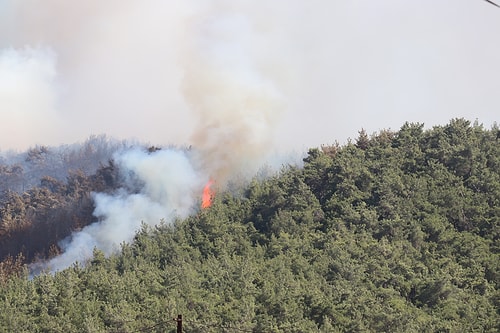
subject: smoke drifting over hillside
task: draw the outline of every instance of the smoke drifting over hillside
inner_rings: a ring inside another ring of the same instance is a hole
[[[100,221],[75,233],[61,244],[63,254],[42,265],[53,271],[61,270],[76,261],[83,262],[91,256],[93,248],[101,249],[108,255],[118,248],[121,242],[131,240],[142,222],[153,226],[161,220],[170,221],[175,217],[184,217],[198,209],[203,186],[211,178],[215,178],[220,189],[235,174],[252,174],[271,150],[274,129],[285,108],[282,92],[289,72],[285,67],[286,62],[278,57],[269,57],[265,48],[267,36],[277,33],[269,22],[258,20],[250,13],[242,12],[242,7],[233,5],[230,1],[218,1],[207,7],[201,6],[188,9],[178,46],[179,54],[178,62],[183,74],[178,87],[191,113],[193,133],[188,140],[194,147],[189,151],[165,150],[149,153],[139,150],[126,151],[115,157],[127,185],[112,195],[98,193],[93,196],[96,206],[94,214]],[[126,83],[118,83],[117,89],[134,90],[135,98],[150,104],[151,100],[140,88],[136,91]],[[71,64],[62,63],[63,69],[66,65],[74,78],[70,83],[78,86],[86,82],[85,73],[75,72]],[[135,8],[121,7],[127,20],[132,19],[127,15],[136,15]],[[101,102],[113,101],[114,89],[104,91],[107,95]],[[139,112],[144,105],[132,105],[124,112]],[[105,105],[108,113],[124,111],[117,106]],[[79,98],[70,91],[66,97],[70,105]],[[163,85],[155,85],[155,95],[162,96],[161,89],[169,89]],[[56,36],[53,43],[67,43],[66,36]],[[95,81],[99,89],[100,83],[96,78],[88,78],[88,82]],[[120,115],[117,119],[127,120],[126,115]],[[142,77],[131,74],[130,80]],[[129,66],[122,66],[122,70],[130,70]],[[152,107],[161,109],[158,104],[153,103]],[[153,11],[147,11],[144,15],[149,16]],[[99,98],[97,91],[91,96]],[[116,38],[124,37],[122,31]],[[81,103],[74,105],[77,109],[81,107]],[[162,62],[154,62],[156,67]]]
[[[0,0],[0,149],[22,149],[37,144],[53,145],[82,140],[90,135],[103,133],[118,138],[135,138],[158,145],[175,144],[194,146],[188,157],[176,157],[163,153],[145,155],[128,153],[117,157],[125,174],[132,173],[144,186],[131,192],[126,188],[112,196],[95,194],[99,222],[74,235],[64,247],[66,254],[50,263],[55,267],[64,267],[78,255],[97,245],[107,253],[122,240],[130,239],[140,222],[157,223],[160,218],[169,219],[174,212],[182,216],[198,199],[204,182],[214,176],[219,187],[235,173],[249,173],[277,147],[301,149],[351,137],[362,127],[370,132],[412,121],[442,124],[455,117],[477,118],[491,124],[500,105],[495,89],[500,85],[499,65],[500,47],[491,41],[490,32],[500,29],[498,17],[479,1],[462,0],[438,3],[428,0],[410,3],[393,1],[274,1],[224,0],[204,1],[114,0],[104,1],[24,0]],[[168,174],[171,182],[151,182],[140,170],[140,163],[129,162],[137,159],[154,159],[151,175]],[[180,162],[189,173],[174,175]],[[171,201],[177,190],[185,201]],[[122,229],[112,221],[128,221]],[[114,229],[124,230],[113,235],[106,234]]]
[[[169,223],[175,217],[186,217],[193,212],[199,200],[200,191],[206,179],[194,169],[186,152],[170,150],[158,151],[152,154],[142,150],[135,149],[116,156],[116,162],[125,180],[125,186],[112,195],[100,193],[95,193],[93,197],[96,207],[94,214],[100,221],[90,225],[75,233],[71,237],[60,244],[64,253],[44,264],[36,264],[31,268],[35,271],[46,269],[57,271],[70,266],[77,261],[83,263],[92,256],[94,247],[109,255],[118,250],[122,242],[130,242],[142,223],[149,225],[156,225],[162,220]]]
[[[233,55],[242,56],[238,61],[251,63],[258,70],[262,84],[272,78],[287,102],[287,112],[281,115],[277,124],[273,118],[264,120],[274,125],[271,136],[276,138],[276,146],[300,149],[353,137],[362,126],[369,133],[384,128],[396,128],[406,121],[425,122],[427,126],[447,123],[451,118],[463,117],[490,125],[495,121],[500,104],[496,87],[500,86],[500,48],[490,33],[499,30],[498,10],[484,1],[474,0],[419,1],[410,3],[391,0],[371,1],[288,1],[282,0],[188,1],[128,0],[120,1],[0,0],[0,53],[4,65],[6,53],[16,54],[18,66],[0,68],[0,82],[14,71],[18,77],[15,91],[22,99],[3,98],[12,90],[0,90],[0,127],[10,131],[0,131],[0,149],[21,149],[38,144],[70,143],[83,140],[91,134],[103,134],[120,139],[134,138],[157,144],[192,144],[203,135],[195,134],[203,117],[186,98],[186,76],[206,62],[204,56],[217,56],[221,64]],[[40,68],[25,66],[29,58],[41,60],[46,72],[41,75]],[[45,102],[35,109],[37,97]],[[235,65],[233,57],[225,72]],[[48,49],[52,54],[49,58],[42,56]]]
[[[141,1],[87,1],[69,2],[57,0],[38,1],[28,0],[24,1],[0,1],[0,49],[12,49],[18,56],[18,62],[29,61],[22,53],[26,45],[36,51],[32,57],[40,62],[40,50],[50,49],[55,56],[48,61],[45,57],[43,65],[51,68],[51,77],[37,78],[43,82],[28,91],[22,84],[17,87],[20,95],[33,106],[33,117],[22,118],[23,123],[33,123],[28,129],[17,122],[16,130],[18,134],[15,139],[0,133],[0,149],[14,148],[22,149],[35,144],[56,144],[78,141],[91,135],[105,133],[113,137],[126,138],[134,137],[143,140],[157,139],[156,143],[187,143],[186,126],[187,110],[178,91],[182,71],[178,64],[178,28],[189,14],[188,6],[151,0]],[[18,104],[4,104],[5,99],[0,99],[0,115],[19,113],[23,106]],[[14,71],[21,80],[38,75],[39,69],[31,67],[29,72],[18,67],[7,70]],[[36,109],[35,94],[47,100],[57,96],[56,104]],[[54,114],[59,123],[53,124]],[[160,133],[164,134],[165,140],[160,140]],[[39,131],[29,131],[36,126]],[[0,75],[4,76],[5,66]],[[155,133],[154,137],[147,133]]]
[[[16,100],[5,98],[0,99],[1,116],[24,113],[13,121],[1,122],[18,131],[15,139],[3,131],[0,135],[0,149],[22,149],[35,144],[53,145],[81,140],[91,134],[105,133],[114,137],[125,138],[135,137],[141,140],[154,140],[155,144],[183,144],[204,145],[203,150],[212,151],[218,142],[209,133],[235,137],[233,141],[225,140],[226,144],[236,147],[246,140],[261,146],[271,144],[272,126],[277,122],[275,113],[280,95],[279,88],[274,81],[279,75],[287,49],[273,50],[269,45],[286,45],[278,37],[271,19],[277,18],[269,12],[260,13],[247,1],[214,1],[209,4],[193,1],[111,1],[104,3],[95,0],[69,3],[58,0],[38,1],[30,0],[22,2],[8,1],[1,2],[0,19],[0,53],[3,65],[0,69],[0,80],[6,82],[0,92],[1,97],[14,93],[4,88],[12,84],[12,77],[16,76]],[[226,163],[234,163],[234,159],[226,159]]]
[[[183,80],[183,93],[192,111],[197,115],[196,125],[192,139],[193,145],[201,153],[199,163],[205,167],[213,177],[219,181],[226,179],[235,169],[240,170],[249,163],[261,161],[272,145],[272,135],[278,120],[284,109],[284,99],[282,95],[280,82],[283,78],[279,76],[279,68],[284,61],[274,57],[269,57],[266,49],[262,46],[266,31],[257,32],[258,23],[226,3],[226,6],[216,6],[197,14],[191,26],[187,27],[187,34],[196,38],[187,38],[188,42],[182,62],[185,73]]]

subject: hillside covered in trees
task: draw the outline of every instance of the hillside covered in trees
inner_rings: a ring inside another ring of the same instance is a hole
[[[104,192],[113,190],[118,184],[116,169],[112,162],[113,154],[129,147],[130,143],[109,139],[104,136],[92,136],[83,143],[58,147],[36,146],[24,152],[7,152],[0,154],[0,261],[20,255],[30,262],[38,258],[53,255],[58,252],[57,242],[70,235],[73,230],[80,228],[93,222],[92,212],[94,207],[90,195],[91,191]]]
[[[63,182],[48,175],[27,192],[11,191],[3,195],[0,210],[0,243],[4,252],[0,270],[0,332],[175,332],[177,313],[184,316],[184,332],[499,332],[500,325],[500,130],[496,125],[489,130],[463,119],[454,119],[449,124],[425,130],[423,124],[405,123],[398,132],[385,130],[370,136],[362,130],[357,139],[344,145],[325,146],[309,150],[302,167],[288,166],[271,178],[253,180],[216,195],[213,205],[184,220],[141,228],[132,243],[123,244],[120,252],[106,258],[97,248],[91,260],[56,273],[30,277],[25,263],[57,253],[57,242],[81,226],[92,222],[91,191],[110,191],[117,186],[116,171],[112,161],[95,169],[91,176],[73,169]],[[47,242],[27,252],[29,245],[9,242],[16,235],[39,235],[42,230],[49,230]],[[62,231],[56,221],[68,221]]]

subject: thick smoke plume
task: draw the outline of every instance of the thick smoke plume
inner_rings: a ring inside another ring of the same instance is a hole
[[[396,128],[406,121],[424,122],[429,125],[444,123],[455,117],[478,118],[480,122],[494,123],[500,104],[496,90],[500,83],[499,68],[500,47],[492,41],[491,32],[500,29],[497,12],[478,1],[462,0],[452,4],[427,0],[408,3],[394,0],[366,1],[210,0],[141,0],[76,1],[56,0],[0,0],[0,149],[24,149],[33,145],[54,145],[82,140],[92,134],[105,134],[120,139],[138,139],[158,145],[176,144],[193,146],[188,161],[202,183],[213,176],[221,188],[231,175],[254,169],[258,158],[272,150],[275,138],[280,147],[301,149],[351,137],[362,127],[370,133],[383,128]],[[148,202],[157,202],[145,187],[131,193],[125,189],[114,197],[124,203],[136,194],[146,196]],[[106,225],[113,215],[104,208],[95,212],[102,220],[94,228]],[[100,200],[108,197],[96,196],[97,207],[113,207],[112,200]],[[163,215],[183,210],[162,202]],[[85,243],[103,247],[95,238]],[[66,247],[67,253],[72,249],[71,240]]]
[[[0,81],[8,84],[0,86],[0,105],[1,125],[9,126],[17,131],[15,139],[8,132],[0,131],[0,149],[25,149],[33,145],[55,145],[83,140],[92,134],[98,135],[103,133],[121,139],[153,140],[155,144],[187,144],[193,117],[188,111],[179,88],[183,69],[178,65],[180,29],[196,7],[189,1],[164,2],[155,0],[98,1],[28,0],[24,1],[0,0],[0,55],[2,66],[0,73]],[[5,102],[14,99],[23,100],[25,104]],[[15,113],[14,123],[6,115],[10,117]]]
[[[204,178],[194,169],[187,153],[183,151],[173,150],[163,150],[152,153],[143,150],[133,149],[116,156],[116,161],[126,185],[113,195],[98,193],[92,195],[96,205],[94,214],[100,221],[90,225],[75,233],[68,239],[61,243],[63,254],[46,263],[33,265],[33,270],[48,269],[52,271],[57,271],[70,266],[76,262],[83,263],[93,255],[94,247],[109,255],[118,250],[121,243],[130,241],[143,223],[149,225],[155,225],[161,221],[168,222],[177,217],[183,218],[189,215],[199,201],[199,191],[203,184]]]
[[[278,69],[284,61],[268,55],[269,50],[262,46],[266,33],[271,34],[270,29],[258,31],[260,22],[252,21],[248,15],[242,15],[239,8],[220,1],[219,6],[215,6],[199,13],[187,31],[188,35],[196,37],[188,39],[183,62],[185,73],[183,84],[183,92],[191,108],[197,115],[197,126],[192,137],[192,142],[201,155],[201,163],[218,182],[223,182],[236,170],[240,170],[252,163],[261,160],[263,156],[272,146],[273,132],[284,108],[284,99],[279,85],[284,79],[278,75]]]
[[[94,214],[99,221],[82,229],[60,244],[63,251],[61,255],[41,265],[33,265],[33,271],[45,269],[56,271],[66,268],[76,261],[85,262],[92,254],[95,247],[108,255],[117,250],[123,241],[130,242],[142,223],[153,225],[163,221],[169,222],[176,217],[185,217],[199,209],[203,187],[209,179],[215,179],[218,188],[222,188],[232,176],[253,173],[272,148],[273,130],[285,108],[280,84],[286,80],[285,61],[277,62],[267,55],[264,47],[267,34],[275,33],[271,26],[267,26],[242,9],[241,5],[235,6],[229,1],[216,1],[210,6],[193,8],[186,17],[182,41],[179,46],[179,63],[184,74],[179,88],[196,121],[191,139],[192,149],[186,150],[169,149],[152,152],[136,149],[117,154],[115,158],[125,184],[117,193],[110,194],[94,193],[93,197],[96,207]]]
[[[287,102],[287,111],[273,130],[279,149],[301,149],[353,138],[361,127],[371,133],[383,128],[397,129],[404,121],[423,122],[428,126],[447,123],[451,118],[463,117],[489,125],[498,120],[500,75],[500,44],[493,42],[491,32],[500,30],[497,10],[486,2],[477,0],[415,1],[411,3],[391,0],[370,1],[210,0],[106,0],[67,1],[63,0],[0,0],[0,51],[3,65],[0,80],[4,82],[6,51],[22,61],[9,61],[8,72],[23,78],[16,81],[16,96],[23,96],[24,104],[5,103],[13,87],[2,86],[0,93],[0,126],[4,129],[10,121],[9,131],[0,131],[0,150],[23,149],[35,145],[55,145],[83,140],[92,134],[103,134],[120,139],[138,139],[156,144],[192,144],[191,140],[204,141],[203,136],[194,134],[206,121],[199,122],[195,100],[186,101],[186,96],[197,87],[179,89],[180,85],[197,78],[195,71],[216,55],[223,62],[221,74],[235,68],[235,57],[225,55],[246,52],[238,61],[245,62],[258,71],[252,73],[253,78],[272,86],[277,83]],[[26,63],[29,58],[42,60],[44,75],[33,67],[26,73]],[[26,102],[36,106],[39,98],[44,100],[39,109],[26,113]],[[208,82],[200,72],[200,89]],[[18,135],[14,138],[10,135],[13,127]],[[256,119],[247,114],[249,124]],[[49,58],[40,54],[50,50]],[[276,120],[268,117],[267,123],[271,124]],[[267,97],[279,101],[266,91]],[[191,74],[185,67],[190,62]],[[217,42],[210,45],[206,38]]]

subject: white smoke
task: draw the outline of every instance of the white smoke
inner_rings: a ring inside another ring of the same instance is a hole
[[[9,147],[33,144],[32,140],[43,136],[49,139],[53,138],[58,121],[56,109],[57,92],[55,88],[56,70],[56,57],[54,52],[49,48],[38,47],[38,48],[24,47],[19,49],[11,48],[0,49],[0,132],[2,137],[9,140]],[[48,126],[39,126],[43,123]]]
[[[428,126],[443,124],[456,117],[476,119],[488,126],[498,121],[500,74],[500,43],[492,42],[491,32],[500,30],[497,9],[483,1],[462,0],[436,1],[429,0],[408,2],[391,0],[371,1],[209,0],[106,0],[67,1],[63,0],[0,0],[0,50],[11,48],[21,50],[27,45],[34,49],[48,45],[57,56],[57,84],[51,88],[58,92],[57,108],[60,126],[38,118],[26,125],[39,130],[30,132],[29,140],[13,140],[9,133],[0,131],[0,149],[24,149],[31,145],[81,141],[91,134],[104,134],[121,139],[134,138],[158,144],[189,144],[199,115],[188,108],[179,89],[183,76],[183,57],[193,58],[180,49],[202,50],[193,33],[198,33],[213,22],[222,21],[227,27],[247,29],[251,34],[242,33],[242,40],[249,40],[250,61],[262,73],[259,78],[286,77],[289,67],[298,72],[289,79],[281,79],[280,88],[287,85],[285,94],[289,109],[273,131],[280,148],[297,149],[344,141],[364,127],[369,134],[382,128],[397,128],[406,121],[423,122]],[[18,121],[9,127],[24,133]],[[238,31],[234,30],[228,39],[238,41]]]
[[[49,145],[79,141],[93,134],[105,134],[116,138],[145,140],[159,145],[176,144],[205,144],[203,150],[208,151],[214,147],[214,139],[207,135],[209,127],[227,137],[226,143],[249,141],[260,147],[271,145],[277,118],[277,108],[283,108],[283,87],[290,84],[290,61],[296,53],[290,50],[291,37],[287,29],[295,23],[293,12],[297,5],[281,0],[271,3],[256,3],[246,0],[185,1],[131,0],[89,1],[70,2],[59,0],[23,0],[0,0],[0,50],[48,47],[52,53],[52,70],[58,75],[44,82],[56,100],[49,113],[44,107],[37,112],[45,117],[26,119],[34,130],[26,141],[14,140],[0,131],[0,149],[24,149],[36,144]],[[22,129],[18,122],[5,121],[11,128]],[[209,94],[213,98],[206,107],[200,108],[199,102],[207,103]],[[234,124],[229,128],[221,125],[228,122]],[[11,109],[10,113],[18,113],[17,109]],[[12,73],[22,74],[13,68]],[[235,163],[236,159],[232,158],[228,162]],[[35,100],[29,96],[24,100]]]
[[[116,161],[126,185],[114,194],[95,193],[93,197],[96,207],[94,214],[100,221],[83,228],[61,243],[63,253],[42,265],[44,269],[48,269],[53,272],[66,268],[77,262],[84,263],[92,257],[94,248],[101,250],[105,255],[109,255],[118,250],[122,242],[130,242],[142,224],[155,225],[161,221],[170,222],[176,217],[184,218],[191,214],[199,202],[199,195],[202,187],[207,178],[195,170],[186,152],[177,150],[162,150],[151,153],[137,149],[133,149],[117,156]],[[33,267],[39,271],[41,265],[37,264]]]
[[[40,117],[8,118],[1,117],[0,124],[26,135],[18,135],[18,140],[13,140],[9,132],[0,131],[0,149],[25,149],[36,144],[49,145],[79,141],[93,134],[98,135],[103,133],[116,138],[152,141],[156,144],[186,144],[191,130],[191,117],[179,91],[182,70],[178,65],[178,39],[185,21],[194,5],[191,1],[171,1],[165,2],[154,0],[137,1],[133,0],[88,1],[34,0],[1,0],[0,5],[0,53],[11,53],[10,49],[16,50],[18,56],[25,64],[27,58],[43,60],[44,65],[51,65],[52,74],[57,73],[56,81],[53,76],[35,77],[50,94],[51,98],[56,98],[54,105],[48,106],[41,104],[36,113]],[[26,80],[20,80],[26,76],[24,66],[10,65],[8,83],[12,86],[13,76],[17,76],[17,89],[24,92],[32,91],[33,84]],[[23,101],[36,105],[41,92],[24,96]],[[22,107],[10,107],[7,111],[11,114],[23,113]],[[46,47],[51,49],[52,59],[42,54]],[[7,109],[0,100],[2,116],[6,115]],[[0,80],[7,80],[7,76],[0,72]],[[24,52],[25,47],[36,52]],[[55,114],[58,122],[52,122]],[[28,127],[34,131],[23,130]]]

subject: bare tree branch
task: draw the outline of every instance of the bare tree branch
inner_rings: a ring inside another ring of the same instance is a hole
[[[484,0],[487,2],[495,6],[500,8],[500,6],[497,4],[489,0]]]

